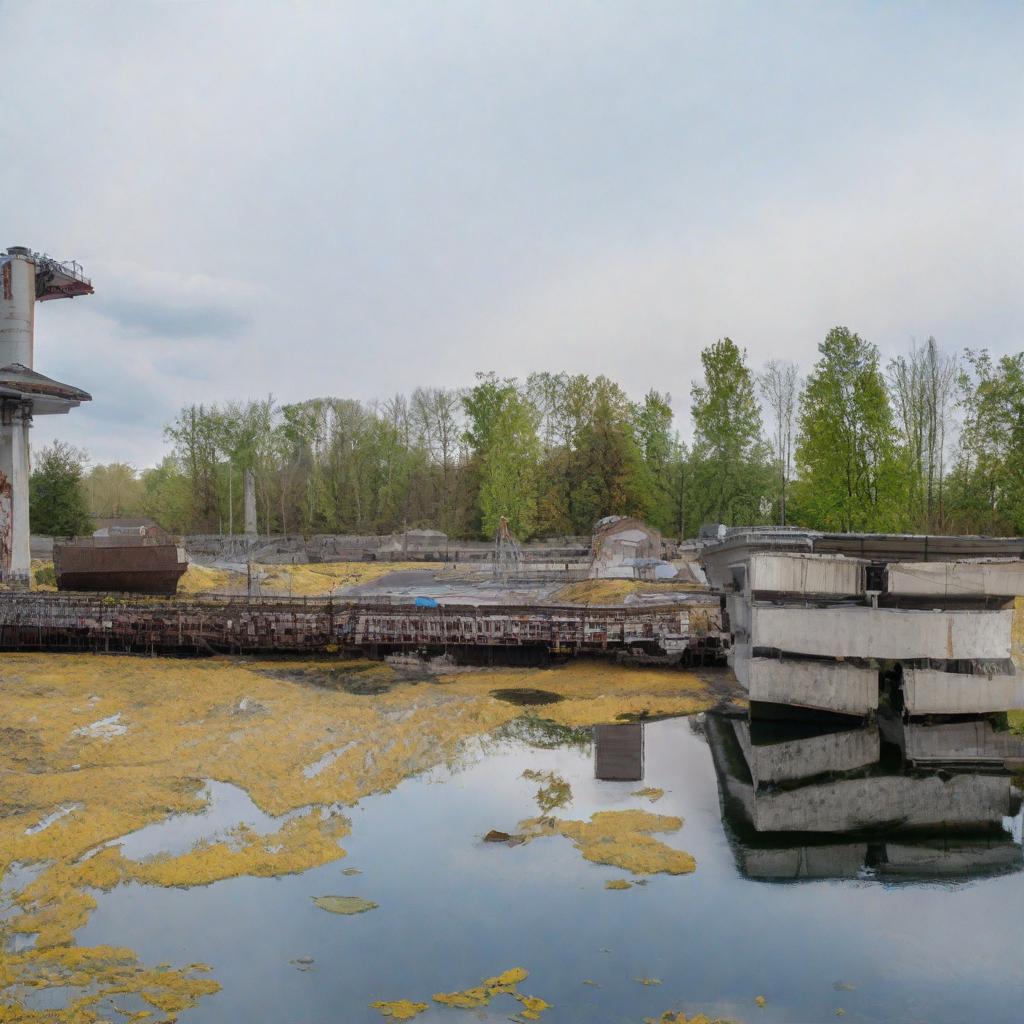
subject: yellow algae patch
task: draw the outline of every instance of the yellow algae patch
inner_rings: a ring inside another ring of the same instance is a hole
[[[644,977],[640,977],[632,979],[643,986],[657,986],[662,984],[661,979],[650,977],[652,978]]]
[[[10,994],[16,989],[64,988],[67,1001],[62,1009],[28,1010],[0,994],[0,1020],[76,1024],[98,1024],[112,1020],[113,998],[134,995],[165,1014],[159,1019],[171,1021],[180,1013],[195,1006],[202,997],[220,991],[220,985],[214,980],[190,977],[188,970],[152,969],[142,966],[130,950],[108,947],[65,947],[40,951],[32,950],[4,955],[0,964],[0,989]],[[150,1011],[137,1011],[129,1019],[143,1020],[152,1016]]]
[[[757,1006],[761,1008],[765,1007],[766,1003],[766,999],[763,995],[759,995],[755,997],[755,1002]]]
[[[680,600],[685,600],[685,595],[697,592],[706,592],[706,588],[698,584],[668,581],[657,583],[627,579],[588,579],[563,586],[551,595],[550,600],[555,603],[600,604],[621,604],[628,596],[640,593],[663,594],[680,594]]]
[[[290,594],[298,596],[325,596],[338,589],[372,582],[393,572],[415,569],[431,569],[436,567],[429,563],[417,562],[336,562],[332,563],[309,563],[278,565],[257,565],[253,568],[261,574],[260,587],[262,593]]]
[[[4,658],[4,721],[0,727],[0,874],[13,864],[46,863],[40,874],[10,896],[14,906],[7,930],[36,935],[35,946],[18,955],[17,976],[32,974],[31,962],[52,950],[70,954],[74,935],[95,908],[95,893],[129,881],[162,886],[202,885],[239,874],[269,876],[301,871],[345,856],[337,841],[349,830],[345,818],[320,811],[395,787],[402,779],[440,763],[457,761],[465,740],[490,733],[522,712],[489,698],[486,689],[400,686],[371,698],[272,676],[288,663],[213,659],[202,661],[11,654]],[[129,860],[113,842],[143,827],[204,808],[207,778],[243,787],[262,811],[288,816],[273,835],[262,836],[242,826],[178,855]],[[87,727],[120,714],[124,730],[115,736],[97,735]],[[65,986],[63,975],[44,972],[36,976],[36,987]],[[82,983],[102,966],[87,959],[78,971]],[[138,964],[118,971],[133,975],[144,969]]]
[[[247,584],[247,575],[237,572],[204,566],[196,563],[190,563],[185,572],[180,578],[177,585],[177,594],[192,594],[212,592],[226,592],[244,590]]]
[[[667,1011],[656,1020],[652,1018],[644,1018],[644,1024],[736,1024],[719,1018],[712,1019],[701,1013],[689,1017],[683,1011]]]
[[[371,582],[396,571],[431,568],[429,564],[410,562],[338,562],[332,563],[266,564],[253,563],[253,576],[261,594],[303,596],[327,596],[337,589]],[[210,592],[240,592],[246,589],[248,581],[245,573],[191,563],[178,583],[178,593],[191,594]]]
[[[544,709],[544,717],[572,726],[615,721],[622,715],[684,713],[712,706],[713,698],[698,678],[677,670],[619,668],[603,663],[577,662],[562,669],[457,672],[428,685],[403,684],[387,665],[356,662],[267,661],[221,658],[193,661],[65,655],[9,654],[4,656],[4,719],[0,726],[0,875],[15,863],[45,865],[39,875],[9,895],[13,906],[6,930],[37,935],[34,947],[0,961],[0,988],[5,970],[26,978],[51,955],[67,958],[80,951],[70,944],[95,907],[95,893],[128,882],[165,886],[200,886],[240,874],[267,877],[304,870],[345,856],[339,842],[349,829],[344,817],[323,812],[393,788],[408,777],[467,756],[467,742],[488,735],[531,711],[490,697],[491,690],[504,684],[533,686],[557,692],[566,699]],[[282,819],[273,835],[260,835],[244,826],[207,838],[186,852],[134,860],[124,856],[117,840],[146,826],[204,809],[207,779],[242,787],[261,811]],[[331,673],[363,672],[384,690],[368,697],[331,682]],[[79,980],[102,988],[107,969],[98,958],[85,957],[76,969]],[[65,960],[36,974],[37,987],[66,986]],[[596,861],[596,838],[567,824],[565,833]],[[147,970],[126,950],[117,974],[131,980]],[[669,849],[647,835],[646,869],[658,870],[656,853]],[[47,1011],[50,1021],[89,1020]],[[615,844],[605,835],[606,856],[615,856]],[[640,869],[624,854],[619,858],[628,870]],[[560,799],[556,784],[543,799]],[[115,722],[118,729],[98,729],[102,722]]]
[[[686,715],[710,709],[718,702],[704,681],[694,674],[673,668],[625,667],[606,662],[575,659],[567,665],[551,669],[504,669],[439,677],[450,691],[479,693],[482,684],[491,689],[535,688],[550,692],[562,697],[561,701],[533,709],[538,716],[561,725],[576,727],[613,723],[631,718]]]
[[[371,1007],[376,1009],[385,1017],[390,1017],[397,1020],[408,1020],[425,1011],[429,1006],[425,1003],[417,1003],[406,1000],[397,1000],[393,1001],[377,1001],[371,1004]]]
[[[96,902],[87,889],[106,891],[128,881],[167,887],[204,885],[239,875],[271,877],[303,871],[346,856],[337,840],[348,833],[348,820],[338,815],[324,818],[317,812],[288,820],[273,835],[259,835],[243,826],[232,829],[224,840],[201,842],[191,850],[177,856],[162,854],[140,861],[125,859],[117,845],[104,847],[93,856],[70,863],[62,860],[50,866],[15,895],[14,900],[25,911],[11,922],[12,933],[36,934],[36,947],[40,949],[70,943],[76,930],[85,923]]]
[[[514,997],[522,1004],[523,1010],[519,1013],[524,1019],[535,1020],[539,1019],[542,1012],[552,1005],[538,997],[522,995],[517,993]]]
[[[572,792],[570,784],[554,772],[550,771],[546,772],[528,769],[522,773],[522,777],[531,781],[541,783],[540,787],[535,794],[534,798],[541,812],[546,815],[553,810],[567,805],[572,799]]]
[[[606,880],[604,887],[609,890],[623,890],[632,888],[632,883],[629,881],[624,879]]]
[[[521,822],[519,828],[527,839],[548,835],[559,834],[571,839],[586,860],[622,868],[636,874],[668,873],[673,874],[692,873],[696,868],[696,861],[690,854],[673,848],[651,836],[651,832],[674,832],[682,828],[683,820],[678,817],[660,815],[638,810],[596,812],[588,822],[541,818]]]
[[[649,799],[651,802],[655,802],[664,796],[664,790],[656,787],[646,787],[632,792],[631,795],[638,797]]]
[[[485,979],[477,986],[454,992],[433,994],[433,1000],[441,1004],[462,1008],[477,1008],[487,1005],[495,995],[506,994],[521,998],[516,989],[519,984],[528,977],[528,972],[520,967],[516,967],[490,978]]]

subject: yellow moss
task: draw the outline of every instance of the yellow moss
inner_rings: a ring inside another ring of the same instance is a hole
[[[606,604],[621,604],[629,595],[641,593],[666,594],[679,594],[681,600],[685,600],[687,594],[707,591],[700,585],[691,583],[668,581],[655,583],[628,579],[588,579],[563,586],[552,594],[550,600],[555,603]]]
[[[604,887],[609,890],[623,890],[632,888],[632,884],[630,881],[623,879],[607,880]]]
[[[586,860],[622,868],[636,874],[668,873],[673,874],[692,873],[696,868],[695,859],[688,853],[675,849],[652,837],[649,833],[678,831],[684,825],[681,818],[654,814],[645,810],[595,812],[589,822],[541,818],[520,822],[519,829],[527,840],[546,835],[560,834],[570,839]]]
[[[399,1020],[408,1020],[425,1011],[429,1006],[425,1003],[415,1003],[408,1000],[397,1000],[393,1001],[377,1001],[371,1004],[372,1008],[378,1009],[382,1016],[389,1017]]]
[[[247,575],[237,572],[209,567],[190,562],[185,572],[180,578],[177,585],[177,594],[192,594],[214,592],[235,592],[244,591],[247,585]]]
[[[533,1020],[539,1019],[542,1012],[552,1005],[538,997],[516,994],[515,997],[521,1004],[524,1007],[520,1014],[523,1018]]]
[[[665,790],[655,787],[646,787],[636,791],[633,791],[631,795],[649,799],[652,803],[662,798]]]
[[[705,1015],[700,1013],[689,1017],[682,1011],[667,1011],[656,1021],[652,1018],[645,1018],[645,1024],[735,1024],[718,1018],[713,1020]]]
[[[241,873],[266,877],[305,870],[345,856],[339,841],[350,827],[344,817],[322,811],[391,789],[410,776],[443,763],[456,763],[468,742],[532,711],[490,697],[490,690],[521,685],[560,693],[566,700],[543,708],[544,717],[569,725],[588,725],[645,713],[679,713],[711,706],[712,700],[698,678],[675,670],[635,670],[578,661],[561,669],[485,671],[453,674],[428,687],[401,683],[387,665],[330,661],[329,673],[344,668],[373,674],[392,687],[370,698],[317,683],[323,664],[219,658],[191,661],[9,653],[4,656],[4,714],[0,729],[0,875],[13,863],[44,864],[43,871],[12,896],[8,931],[37,935],[34,948],[0,959],[0,988],[11,978],[34,978],[37,988],[63,985],[74,975],[81,998],[111,982],[104,958],[71,944],[95,906],[95,893],[128,882],[165,886],[206,885]],[[206,806],[205,782],[212,779],[242,787],[262,811],[282,818],[273,834],[262,836],[244,827],[210,837],[184,853],[131,860],[116,841],[139,829]],[[161,970],[150,976],[129,951],[120,951],[116,976],[127,985],[157,995],[184,973]],[[576,835],[570,822],[566,832],[594,860],[598,844],[591,826]],[[84,1003],[70,1016],[47,1011],[49,1022],[90,1021]],[[198,998],[217,983],[189,978],[182,991]],[[652,871],[667,847],[642,835],[655,849],[642,864]],[[614,844],[604,835],[605,855],[614,856]],[[642,866],[622,855],[628,871]]]
[[[542,784],[535,794],[534,798],[541,812],[547,814],[570,803],[572,799],[571,785],[556,773],[551,771],[545,772],[528,769],[522,773],[522,777]]]
[[[275,595],[310,596],[327,596],[337,589],[369,583],[392,572],[413,569],[432,568],[429,564],[409,562],[338,562],[276,565],[254,563],[252,569],[261,593]],[[191,563],[178,584],[178,594],[192,594],[210,592],[245,592],[248,582],[246,573],[208,567]]]
[[[490,978],[484,979],[479,985],[459,991],[447,993],[435,993],[432,1000],[441,1004],[462,1008],[477,1008],[487,1005],[495,995],[504,994],[512,995],[521,1001],[533,998],[521,996],[516,990],[518,985],[528,977],[528,972],[520,967],[516,967]],[[531,1008],[532,1012],[539,1014],[539,1010]],[[546,1008],[548,1004],[544,1003],[540,1009]],[[536,1000],[536,1004],[543,1003],[543,1000]]]
[[[503,669],[486,673],[459,674],[442,680],[452,686],[478,692],[482,681],[494,689],[536,688],[551,692],[563,697],[562,701],[535,709],[542,718],[570,727],[577,727],[616,722],[628,717],[651,717],[692,714],[713,707],[716,702],[705,682],[694,674],[676,669],[625,667],[601,661],[575,660],[565,666],[552,669]]]
[[[187,971],[144,968],[129,950],[107,947],[64,947],[48,950],[28,950],[21,953],[3,955],[3,986],[17,986],[34,989],[67,988],[69,1001],[62,1009],[33,1011],[18,1005],[0,1001],[0,1021],[82,1024],[99,1024],[112,1019],[105,1005],[116,996],[135,995],[163,1013],[163,1020],[171,1021],[181,1012],[195,1006],[202,997],[220,991],[217,981],[190,977]],[[141,1020],[153,1016],[148,1010],[131,1014],[130,1019]]]

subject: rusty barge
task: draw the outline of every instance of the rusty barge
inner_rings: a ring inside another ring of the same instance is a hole
[[[186,552],[161,530],[142,527],[131,531],[118,531],[105,536],[96,536],[55,543],[53,551],[54,566],[58,589],[62,591],[119,592],[155,595],[174,595],[180,578],[188,567]]]
[[[477,660],[503,651],[506,660],[623,652],[687,665],[724,658],[726,636],[720,630],[716,606],[697,602],[649,607],[618,607],[522,605],[441,605],[434,607],[325,598],[222,597],[206,596],[183,599],[141,598],[123,594],[0,593],[0,650],[64,650],[154,654],[279,653],[301,654],[355,652],[373,655],[403,652],[464,654]]]

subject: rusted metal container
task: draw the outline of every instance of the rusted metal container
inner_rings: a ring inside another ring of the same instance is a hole
[[[111,591],[150,594],[175,594],[179,578],[186,572],[188,563],[185,551],[163,532],[140,527],[137,532],[115,534],[110,536],[85,538],[54,544],[54,564],[58,590],[65,591]]]

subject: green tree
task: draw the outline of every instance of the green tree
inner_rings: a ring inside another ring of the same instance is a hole
[[[189,533],[193,526],[194,495],[190,480],[183,472],[173,456],[166,456],[158,466],[144,470],[141,476],[142,494],[141,505],[143,512],[171,533]]]
[[[880,368],[877,348],[846,328],[836,326],[819,346],[820,358],[809,375],[800,399],[799,428],[796,451],[799,482],[794,488],[794,520],[808,527],[849,532],[894,530],[902,527],[906,517],[905,461],[899,448],[889,397]]]
[[[959,374],[959,360],[941,353],[933,336],[922,346],[912,345],[909,354],[896,357],[888,363],[888,376],[896,422],[900,432],[908,472],[906,480],[908,515],[912,527],[925,532],[935,532],[944,528],[944,493],[947,447],[951,430],[951,414],[955,388]]]
[[[99,518],[106,518],[138,515],[142,510],[143,486],[133,466],[123,463],[112,463],[93,466],[86,478],[86,484],[90,515]]]
[[[959,529],[978,533],[1024,532],[1024,353],[1003,356],[996,362],[988,352],[966,350],[966,367],[959,376],[959,405],[963,413],[963,426],[954,470],[949,479],[949,506],[954,522]]]
[[[33,532],[47,536],[66,537],[90,534],[93,528],[88,506],[88,498],[83,478],[86,453],[60,441],[55,441],[40,452],[29,481],[30,519]]]
[[[619,386],[604,376],[594,379],[588,414],[578,429],[570,469],[571,489],[569,499],[573,521],[578,531],[588,533],[598,519],[615,514],[646,517],[652,505],[652,481],[637,438],[636,423],[638,411]]]
[[[771,474],[768,449],[763,438],[761,416],[752,375],[746,364],[746,354],[727,337],[707,347],[700,353],[705,376],[703,384],[694,384],[691,390],[691,409],[694,431],[689,490],[691,508],[695,514],[695,527],[709,520],[729,525],[764,522],[770,512]]]
[[[638,441],[647,473],[646,477],[650,492],[646,503],[649,521],[664,533],[682,535],[683,527],[680,502],[681,469],[685,455],[677,433],[673,429],[673,419],[670,394],[661,394],[652,388],[637,411],[636,424]]]
[[[538,473],[541,451],[538,429],[539,415],[526,394],[520,392],[514,380],[499,380],[494,374],[478,375],[478,384],[462,398],[467,420],[465,439],[472,449],[473,468],[478,480],[478,503],[481,533],[486,537],[494,536],[502,516],[507,518],[512,532],[521,539],[527,539],[536,530]]]

